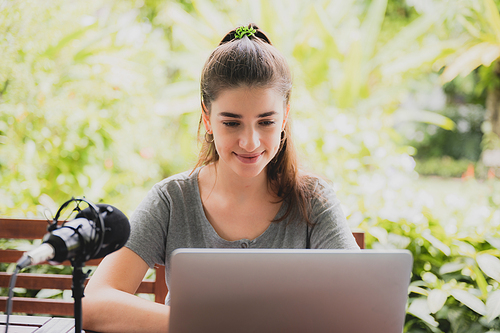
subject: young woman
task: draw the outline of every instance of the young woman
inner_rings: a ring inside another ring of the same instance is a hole
[[[124,248],[106,257],[96,271],[86,289],[86,296],[83,300],[83,328],[103,332],[166,332],[169,319],[169,296],[164,305],[144,300],[133,295],[149,267],[157,263],[166,265],[168,284],[170,255],[177,248],[325,248],[358,249],[357,245],[348,227],[339,202],[330,185],[318,178],[299,171],[292,142],[289,119],[291,87],[291,73],[283,56],[274,48],[266,35],[254,24],[229,32],[210,56],[204,67],[201,78],[201,117],[199,131],[203,144],[197,166],[193,170],[170,177],[155,185],[131,217],[132,231],[128,242]]]

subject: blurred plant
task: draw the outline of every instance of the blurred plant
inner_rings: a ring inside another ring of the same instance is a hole
[[[172,117],[159,118],[155,99],[169,80],[169,47],[162,31],[154,28],[148,21],[140,17],[134,2],[100,1],[52,2],[24,1],[10,1],[1,3],[0,20],[0,83],[1,87],[0,116],[0,213],[11,215],[37,214],[36,205],[41,202],[63,202],[73,196],[85,195],[95,201],[103,200],[112,201],[131,198],[129,190],[151,183],[174,170],[185,167],[186,161],[193,158],[190,153],[192,143],[178,138],[178,133],[188,127],[182,116],[172,111]]]
[[[480,158],[482,151],[481,143],[483,138],[482,128],[484,120],[484,115],[485,111],[483,106],[472,104],[449,104],[440,110],[440,114],[452,120],[456,125],[452,131],[432,124],[418,123],[407,123],[405,129],[401,128],[399,130],[405,134],[409,144],[417,149],[416,158],[422,160],[444,156],[450,157],[456,160],[464,159],[470,162],[477,162]]]
[[[500,143],[500,140],[488,138],[493,134],[500,138],[500,69],[499,65],[500,55],[500,16],[497,4],[492,0],[473,1],[469,0],[460,1],[454,16],[460,25],[453,24],[451,28],[459,37],[464,42],[448,56],[443,60],[444,70],[441,75],[442,84],[450,82],[458,77],[465,77],[478,68],[479,81],[475,88],[476,93],[486,92],[487,123],[483,128],[485,132],[486,139],[485,143]],[[489,145],[485,148],[493,148]],[[465,28],[465,32],[460,30]]]
[[[461,41],[451,48],[449,54],[435,62],[436,69],[441,69],[440,82],[447,97],[446,105],[440,106],[436,111],[454,121],[457,125],[452,132],[432,125],[416,124],[406,124],[398,129],[409,137],[409,144],[417,149],[417,164],[430,164],[429,157],[434,160],[443,155],[452,157],[457,160],[465,158],[473,162],[478,161],[483,150],[500,148],[500,132],[498,120],[498,101],[500,95],[497,59],[500,55],[499,37],[500,17],[497,6],[493,0],[470,1],[456,1],[456,6],[450,7],[442,28],[443,33],[450,38]],[[409,102],[420,104],[426,104],[426,98],[416,97]],[[425,90],[420,88],[415,94],[425,95]],[[443,163],[443,175],[447,173],[444,161]],[[429,98],[432,99],[435,93],[429,91]]]
[[[467,170],[471,165],[474,167],[476,163],[473,163],[469,160],[464,159],[456,160],[447,156],[442,157],[427,158],[424,160],[417,160],[415,168],[415,171],[419,173],[419,175],[432,176],[449,177],[453,177],[460,178]],[[483,177],[485,176],[481,175]]]

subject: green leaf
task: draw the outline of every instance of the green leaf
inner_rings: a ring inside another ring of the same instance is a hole
[[[440,267],[439,272],[441,275],[450,273],[454,272],[459,271],[466,267],[466,264],[461,262],[452,262],[444,264]]]
[[[351,43],[349,52],[347,56],[347,60],[345,62],[345,71],[343,81],[341,87],[338,91],[337,101],[340,108],[347,108],[353,106],[355,102],[358,98],[363,80],[362,51],[361,41],[358,40]]]
[[[453,244],[458,246],[458,253],[465,256],[474,258],[476,255],[476,249],[472,245],[467,242],[464,241],[454,240]]]
[[[483,274],[479,268],[478,266],[474,265],[473,270],[475,274],[475,280],[477,284],[479,289],[480,289],[483,296],[486,297],[487,293],[488,293],[487,288],[488,288],[488,284]]]
[[[423,238],[424,238],[428,241],[435,247],[448,256],[452,253],[449,247],[431,234],[430,230],[425,230],[422,234]]]
[[[484,254],[479,254],[476,256],[476,260],[479,266],[484,273],[488,276],[494,279],[499,282],[500,282],[500,260],[496,257],[486,253],[482,253]]]
[[[476,38],[481,39],[481,31],[474,25],[469,22],[464,16],[459,14],[457,18],[457,21],[461,23],[464,27],[472,36]]]
[[[394,113],[395,121],[398,122],[407,122],[412,121],[426,123],[435,125],[447,130],[453,130],[455,127],[455,123],[449,118],[435,112],[423,110],[409,110],[400,108]]]
[[[452,289],[451,291],[450,289],[450,294],[457,300],[471,309],[481,315],[486,315],[486,307],[484,303],[476,296],[469,292],[461,289]]]
[[[429,325],[433,327],[437,327],[440,325],[439,324],[430,313],[431,313],[429,308],[428,303],[425,299],[421,298],[417,299],[415,299],[410,305],[407,311],[410,314],[418,318],[419,318]]]
[[[427,15],[427,14],[417,18],[409,24],[405,26],[402,30],[382,47],[380,49],[374,57],[373,62],[374,67],[384,64],[397,59],[401,56],[401,50],[409,45],[408,41],[413,41],[417,39],[428,32],[436,22],[436,15]]]
[[[491,26],[495,34],[496,38],[497,41],[500,42],[500,15],[498,11],[497,7],[493,0],[485,0],[485,4],[486,8],[485,12],[487,19]]]
[[[487,242],[489,243],[496,248],[500,250],[500,238],[496,237],[486,237]]]
[[[417,50],[404,54],[399,55],[398,57],[389,62],[381,63],[381,72],[384,77],[390,77],[393,75],[401,73],[406,73],[411,70],[417,70],[426,64],[435,62],[443,53],[445,49],[451,45],[451,43],[440,42],[421,47]]]
[[[498,317],[500,314],[500,290],[496,290],[489,295],[486,302],[486,313],[487,321],[490,322],[494,319]]]
[[[427,300],[428,305],[431,312],[431,313],[435,313],[441,309],[444,305],[448,297],[448,294],[444,291],[440,289],[434,289],[429,292]]]
[[[443,84],[449,82],[460,75],[465,76],[481,65],[490,66],[492,62],[500,57],[500,44],[493,44],[489,42],[478,42],[471,46],[464,51],[449,65],[446,68],[441,75],[441,80]]]
[[[64,37],[55,45],[47,48],[44,53],[40,55],[46,57],[50,58],[54,58],[60,50],[72,41],[77,39],[83,35],[89,30],[95,27],[97,23],[94,23],[94,24],[84,27],[73,32],[69,34],[68,34]]]
[[[61,290],[53,289],[42,289],[36,294],[36,298],[45,299],[50,298],[54,298],[57,296],[63,295]]]
[[[411,285],[408,290],[409,293],[414,293],[426,296],[430,295],[429,294],[428,290],[420,287]]]
[[[387,6],[387,0],[375,0],[371,2],[371,3],[367,11],[367,15],[363,23],[361,28],[363,32],[363,54],[365,59],[369,59],[373,55],[382,25],[384,18]]]

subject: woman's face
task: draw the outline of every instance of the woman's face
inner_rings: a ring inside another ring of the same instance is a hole
[[[209,117],[202,111],[205,128],[209,134],[213,134],[215,146],[219,155],[219,167],[226,171],[231,171],[242,177],[248,178],[257,176],[263,171],[279,150],[281,137],[281,133],[285,126],[287,120],[289,107],[284,105],[283,96],[271,88],[258,88],[240,87],[232,89],[224,90],[212,104]]]

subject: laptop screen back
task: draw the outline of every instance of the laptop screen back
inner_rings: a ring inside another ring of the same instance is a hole
[[[349,332],[401,333],[403,329],[410,277],[413,259],[410,252],[402,250],[386,251],[363,250],[359,251],[337,250],[288,250],[180,249],[173,254],[170,286],[171,292],[171,308],[170,329],[172,333],[191,332]]]

